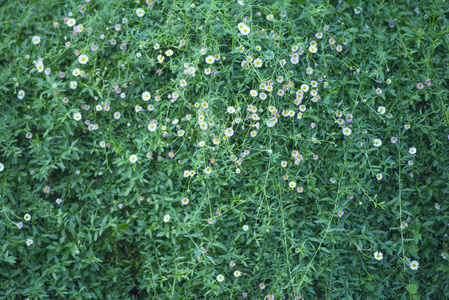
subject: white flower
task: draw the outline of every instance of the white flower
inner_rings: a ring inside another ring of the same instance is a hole
[[[258,96],[258,92],[256,90],[252,90],[251,89],[250,94],[252,97],[257,97]]]
[[[383,259],[383,254],[380,252],[376,251],[374,254],[374,258],[377,260],[379,260],[379,261]]]
[[[18,99],[23,99],[25,95],[25,92],[22,90],[21,89],[18,93]]]
[[[0,163],[0,171],[1,173],[4,169],[4,167],[3,163]]]
[[[143,17],[145,12],[142,8],[138,8],[136,11],[137,16],[139,17]]]
[[[183,205],[187,205],[189,203],[189,199],[187,198],[183,198],[182,200],[181,198],[181,202]]]
[[[33,244],[33,240],[31,239],[27,239],[26,244],[28,245],[26,246],[31,246]]]
[[[356,14],[360,14],[362,10],[362,8],[361,7],[358,7],[354,8],[355,15]]]
[[[289,183],[289,187],[292,188],[296,187],[296,182],[293,182],[293,181]]]
[[[38,61],[40,62],[36,63],[36,67],[38,72],[40,73],[44,71],[44,66],[42,62],[43,61]]]
[[[344,215],[344,211],[343,210],[339,210],[338,213],[338,217],[340,217],[340,218]]]
[[[221,274],[217,276],[217,281],[220,282],[221,282],[225,279],[223,275],[222,276]]]
[[[58,204],[61,204],[62,200],[63,199],[57,198],[55,202]]]
[[[380,147],[382,145],[382,141],[379,139],[374,139],[373,141],[373,145],[376,147]]]
[[[231,137],[234,133],[233,129],[232,128],[228,128],[225,130],[225,134],[227,137]]]
[[[352,130],[350,128],[346,127],[345,127],[341,130],[343,130],[343,134],[346,136],[349,136],[351,134]]]
[[[244,231],[248,231],[249,230],[249,226],[248,225],[244,225],[243,228]]]
[[[206,167],[204,170],[204,173],[207,174],[211,174],[212,171],[210,167]]]
[[[132,154],[129,158],[129,160],[131,163],[135,163],[137,160],[137,156],[133,154],[133,156]]]
[[[146,101],[150,100],[151,96],[151,95],[148,91],[144,91],[146,92],[142,93],[142,98],[145,102]]]
[[[241,276],[241,272],[237,270],[234,272],[234,276],[237,277]]]
[[[156,130],[157,129],[157,125],[153,123],[150,123],[148,126],[148,130],[152,132]]]
[[[86,64],[88,61],[88,56],[84,54],[83,54],[81,55],[80,55],[78,59],[79,63],[84,64]]]
[[[78,121],[81,120],[82,116],[80,113],[75,113],[73,116],[74,120]]]
[[[419,266],[419,263],[415,260],[413,261],[409,264],[410,268],[410,269],[415,270],[417,270]]]
[[[227,112],[230,113],[235,113],[235,108],[231,106],[227,108]]]
[[[314,53],[318,52],[317,51],[317,47],[315,46],[310,46],[309,48],[309,52]]]
[[[250,27],[249,27],[245,25],[246,26],[243,26],[240,30],[240,31],[242,35],[248,35],[250,32]]]
[[[40,43],[41,40],[39,36],[34,36],[32,39],[32,43],[36,45]]]
[[[378,112],[383,115],[386,111],[386,108],[383,106],[379,106],[378,108]]]
[[[384,176],[380,173],[376,175],[376,178],[379,180],[381,180],[383,177]]]
[[[31,218],[30,214],[25,214],[24,217],[25,222],[26,221],[30,221],[31,219]]]
[[[205,62],[209,64],[213,64],[215,60],[214,56],[208,56],[207,58],[206,56]]]
[[[75,68],[72,72],[72,75],[76,77],[80,75],[80,69],[79,68]]]
[[[76,20],[72,18],[67,20],[67,25],[70,27],[74,26],[76,24]]]
[[[167,223],[170,219],[170,215],[166,214],[168,215],[165,215],[163,219],[165,223],[166,222]]]
[[[70,83],[70,87],[71,89],[75,89],[77,86],[77,82],[75,81],[71,81]]]
[[[415,147],[411,147],[410,149],[409,147],[409,153],[412,154],[416,154],[416,148]]]
[[[401,229],[405,229],[408,225],[408,223],[406,222],[402,222],[400,226]]]

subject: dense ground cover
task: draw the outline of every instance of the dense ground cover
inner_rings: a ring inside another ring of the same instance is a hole
[[[34,1],[0,1],[0,205],[0,298],[7,299],[336,299],[445,299],[449,296],[448,225],[449,108],[448,99],[449,1],[216,1],[76,1],[38,0]]]

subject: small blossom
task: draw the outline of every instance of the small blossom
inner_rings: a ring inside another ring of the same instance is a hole
[[[374,253],[374,257],[376,260],[380,260],[379,261],[383,259],[383,255],[382,252],[375,251],[377,252]]]

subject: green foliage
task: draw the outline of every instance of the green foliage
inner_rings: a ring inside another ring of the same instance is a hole
[[[449,99],[449,34],[447,1],[337,1],[283,0],[201,1],[195,4],[183,1],[44,1],[0,1],[0,206],[0,299],[237,299],[245,294],[254,299],[361,299],[445,299],[449,296],[448,234]]]

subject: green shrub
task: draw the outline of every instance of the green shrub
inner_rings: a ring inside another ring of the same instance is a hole
[[[0,1],[0,84],[0,187],[0,299],[221,299],[299,299],[369,299],[445,299],[449,295],[448,226],[449,109],[448,104],[448,1],[264,1],[141,1]]]

